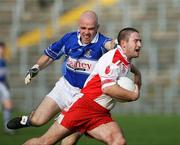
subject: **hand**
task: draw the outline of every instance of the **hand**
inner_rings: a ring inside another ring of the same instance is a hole
[[[29,69],[26,75],[25,79],[25,83],[26,85],[30,83],[32,78],[36,76],[38,74],[39,70],[39,65],[37,64],[35,65],[31,68]]]
[[[138,85],[139,89],[141,88],[142,82],[141,77],[141,73],[138,69],[137,67],[132,64],[131,65],[131,72],[134,73],[134,83]]]
[[[135,92],[134,100],[137,100],[140,96],[140,90],[138,86],[138,85],[135,84],[134,94]]]
[[[136,65],[135,67],[132,63],[131,66],[131,72],[134,73],[134,79],[135,87],[134,94],[134,98],[133,96],[134,101],[138,99],[140,96],[140,90],[142,83],[141,77],[141,73],[138,69],[137,67],[136,69]]]
[[[134,75],[134,83],[138,85],[139,89],[141,88],[142,83],[141,74],[140,73],[136,75]]]

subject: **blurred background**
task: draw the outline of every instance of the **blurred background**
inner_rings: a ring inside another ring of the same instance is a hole
[[[82,12],[89,9],[94,10],[99,15],[100,31],[107,36],[114,38],[116,38],[119,31],[121,29],[128,26],[137,28],[140,32],[142,39],[143,45],[140,58],[134,61],[142,73],[142,88],[141,97],[138,101],[131,103],[117,105],[113,111],[114,113],[125,114],[164,114],[168,115],[173,114],[180,115],[180,0],[85,0],[0,0],[0,40],[5,41],[8,46],[7,57],[9,64],[9,72],[8,79],[10,83],[12,99],[14,104],[14,110],[24,112],[29,112],[39,104],[42,99],[53,87],[55,83],[60,77],[60,62],[64,59],[56,61],[53,65],[48,67],[45,71],[41,71],[39,76],[35,78],[31,84],[25,87],[24,78],[27,71],[37,60],[43,53],[44,48],[48,47],[53,42],[59,39],[67,32],[77,30],[77,20]]]

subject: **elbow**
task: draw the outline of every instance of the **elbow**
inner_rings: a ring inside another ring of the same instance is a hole
[[[140,95],[135,95],[137,96],[133,96],[130,101],[135,101],[139,99],[140,97]]]

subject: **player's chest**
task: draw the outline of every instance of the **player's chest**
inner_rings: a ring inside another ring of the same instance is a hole
[[[111,63],[113,64],[108,65],[105,69],[105,76],[110,77],[108,76],[113,77],[117,77],[117,78],[121,77],[126,76],[129,71],[129,65],[124,65],[126,64],[121,63],[117,65],[118,64]],[[105,63],[107,62],[103,62],[104,65],[103,66],[107,65]]]
[[[117,65],[114,65],[114,70],[113,68],[114,72],[113,70],[114,75],[119,77],[123,77],[127,75],[130,69],[130,65],[129,64],[127,65],[123,64],[125,63],[121,63]]]
[[[101,48],[88,47],[88,46],[86,47],[76,47],[69,49],[68,56],[75,59],[87,59],[98,60],[102,55],[102,53]]]
[[[88,72],[90,73],[93,69],[95,65],[97,62],[96,60],[86,59],[80,58],[82,59],[75,59],[71,57],[69,57],[66,62],[67,69],[68,68],[72,70],[74,70]]]
[[[127,74],[129,71],[130,67],[129,66],[131,65],[126,65],[123,63],[121,63],[118,67],[118,71],[119,69],[118,74],[119,72],[118,76],[122,77],[127,75]]]

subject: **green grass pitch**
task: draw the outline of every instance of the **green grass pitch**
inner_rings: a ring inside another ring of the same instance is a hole
[[[180,116],[176,115],[113,115],[113,117],[119,124],[123,130],[127,141],[127,145],[180,145]],[[1,128],[0,133],[0,145],[20,145],[28,139],[32,137],[38,136],[45,132],[52,122],[52,121],[48,124],[45,126],[38,128],[31,128],[21,129],[17,131],[15,135],[8,135],[3,133],[2,122],[2,114],[0,114],[1,115],[0,120],[1,118],[0,124]],[[104,144],[88,137],[84,136],[83,136],[78,143],[78,145],[102,145]]]

